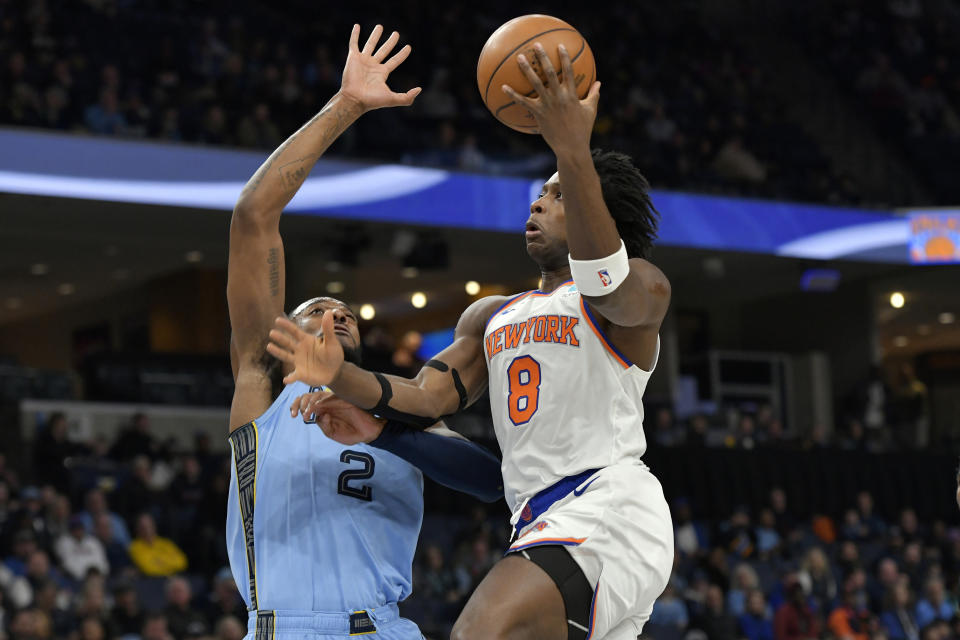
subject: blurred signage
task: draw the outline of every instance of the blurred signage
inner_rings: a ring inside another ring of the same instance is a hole
[[[0,128],[0,192],[53,197],[230,211],[247,180],[265,159],[268,153],[182,145],[139,142]],[[660,214],[659,245],[761,253],[816,260],[842,259],[900,263],[907,262],[907,245],[911,235],[908,219],[894,212],[655,190],[650,194]],[[491,230],[522,236],[531,201],[547,176],[537,179],[481,175],[405,165],[373,165],[322,158],[287,208],[288,213],[399,224]],[[956,234],[939,233],[932,249],[950,242],[957,248]],[[829,279],[818,278],[809,284],[827,287]]]
[[[910,262],[918,264],[955,263],[960,262],[960,210],[951,212],[915,212],[909,215],[910,236],[909,241],[909,252]]]

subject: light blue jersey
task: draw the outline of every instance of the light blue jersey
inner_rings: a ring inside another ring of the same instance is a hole
[[[289,384],[262,417],[234,431],[229,437],[232,453],[231,482],[226,531],[228,553],[232,572],[250,612],[250,637],[322,637],[371,632],[371,622],[377,629],[377,636],[401,639],[422,637],[414,624],[397,617],[395,604],[410,595],[412,563],[423,514],[422,477],[420,470],[393,454],[365,445],[343,446],[326,437],[318,426],[290,416],[289,408],[295,398],[311,390],[305,383]]]

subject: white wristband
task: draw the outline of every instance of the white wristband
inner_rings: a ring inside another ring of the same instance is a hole
[[[621,239],[621,248],[616,252],[606,257],[592,260],[576,260],[569,256],[569,261],[572,277],[578,289],[582,294],[590,296],[602,296],[614,292],[630,273],[630,267],[627,252],[624,244]]]

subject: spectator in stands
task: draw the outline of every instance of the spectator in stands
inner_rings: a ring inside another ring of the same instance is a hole
[[[772,509],[768,508],[761,509],[759,523],[756,529],[757,549],[758,553],[761,558],[768,558],[779,550],[781,543],[781,539],[776,527],[776,518]]]
[[[901,572],[908,577],[911,587],[918,591],[926,586],[925,584],[926,568],[923,558],[922,551],[922,545],[918,542],[912,542],[905,545],[903,548],[901,567]]]
[[[682,434],[676,429],[671,409],[667,407],[661,407],[656,412],[653,426],[652,441],[660,446],[671,447],[679,444],[682,438]]]
[[[247,619],[247,609],[240,595],[229,567],[223,567],[214,578],[213,590],[205,608],[205,615],[209,628],[217,628],[221,620],[225,617],[233,617],[242,622]]]
[[[46,526],[50,536],[54,543],[62,536],[69,533],[70,529],[71,511],[70,501],[65,495],[55,494],[52,499],[47,505],[46,514]]]
[[[216,626],[216,640],[242,640],[245,636],[247,631],[247,627],[241,624],[235,617],[230,616],[226,616],[219,620]]]
[[[787,507],[787,497],[785,491],[780,487],[774,487],[770,492],[770,506],[773,512],[776,523],[776,528],[782,540],[788,541],[791,533],[794,527],[794,519]]]
[[[110,451],[110,457],[121,462],[128,461],[138,456],[152,457],[155,452],[155,442],[150,430],[150,421],[148,415],[141,413],[137,413],[132,417],[128,426],[123,429]]]
[[[772,617],[762,591],[755,589],[748,594],[745,612],[738,619],[738,623],[741,634],[748,640],[774,640]]]
[[[785,578],[785,600],[776,612],[773,623],[775,640],[814,640],[818,638],[819,632],[819,624],[811,608],[807,605],[803,587],[795,574]]]
[[[899,532],[904,541],[908,543],[913,542],[918,542],[922,543],[925,539],[925,535],[921,528],[914,509],[908,508],[901,511],[899,522]]]
[[[128,548],[130,544],[125,544],[115,537],[114,528],[109,515],[105,513],[101,513],[96,517],[94,525],[94,535],[103,548],[108,566],[116,573],[131,565]]]
[[[686,556],[696,556],[709,546],[708,530],[703,525],[693,521],[691,507],[688,499],[681,497],[674,501],[672,512],[674,520],[676,550]]]
[[[50,416],[45,427],[38,436],[34,448],[34,465],[36,480],[42,484],[50,484],[61,492],[67,492],[69,488],[69,474],[64,462],[67,458],[80,452],[80,448],[68,440],[68,425],[66,417],[62,412],[54,412]]]
[[[826,555],[820,547],[812,547],[806,554],[801,564],[800,570],[797,574],[797,578],[814,607],[815,612],[826,614],[838,593],[837,584]]]
[[[456,569],[461,591],[471,594],[495,562],[495,554],[491,551],[488,537],[481,534],[474,537],[470,543],[465,557]]]
[[[915,608],[908,585],[901,582],[894,585],[887,597],[887,606],[880,618],[881,625],[888,633],[890,640],[920,640],[920,629],[914,612]]]
[[[70,577],[81,582],[91,570],[96,570],[102,575],[109,575],[109,566],[104,548],[98,539],[89,533],[85,528],[82,520],[79,516],[75,516],[70,519],[69,533],[62,534],[55,544],[55,550],[61,565]]]
[[[151,576],[166,577],[187,570],[187,558],[177,545],[171,540],[157,535],[156,525],[152,516],[146,512],[137,517],[136,536],[130,546],[130,555],[134,564],[144,575]]]
[[[27,563],[25,576],[36,594],[38,586],[48,581],[52,581],[60,588],[65,588],[69,587],[69,582],[51,563],[48,554],[42,550],[36,550],[30,556]]]
[[[428,545],[423,553],[425,568],[422,575],[422,582],[419,588],[423,596],[439,601],[449,603],[458,603],[463,597],[455,572],[446,566],[443,553],[438,545]]]
[[[31,601],[33,595],[31,587],[25,577],[16,575],[8,568],[6,564],[0,565],[0,605],[6,604],[10,605],[15,609],[26,607]],[[0,629],[4,628],[4,625],[0,624]],[[2,617],[2,611],[0,611],[0,617]]]
[[[873,622],[872,617],[866,605],[867,601],[866,595],[860,586],[858,579],[853,574],[845,583],[841,604],[834,609],[828,617],[827,628],[833,633],[836,638],[844,640],[869,640]]]
[[[144,613],[141,608],[137,594],[133,584],[126,580],[122,580],[114,588],[114,606],[110,617],[109,626],[111,630],[111,635],[122,636],[135,636],[140,634],[146,622]]]
[[[43,640],[51,636],[50,623],[46,616],[40,611],[34,608],[26,608],[18,611],[13,615],[9,629],[10,633],[9,640]]]
[[[36,486],[26,486],[21,491],[21,508],[15,513],[13,527],[17,530],[26,530],[31,532],[40,547],[49,548],[52,542],[47,526],[41,492]]]
[[[181,577],[170,577],[167,582],[165,591],[166,595],[166,604],[164,611],[170,633],[176,638],[181,638],[189,636],[203,636],[207,631],[207,622],[204,616],[191,606],[192,594],[189,582]]]
[[[161,613],[151,613],[145,619],[141,634],[141,640],[175,640],[174,636],[169,631],[166,617]]]
[[[857,494],[857,510],[859,514],[861,523],[867,528],[867,539],[876,540],[880,539],[886,531],[886,523],[878,516],[874,512],[874,505],[873,496],[867,491],[862,491]]]
[[[727,594],[727,610],[732,616],[737,617],[741,616],[746,610],[748,594],[752,593],[760,588],[758,576],[756,572],[749,564],[741,563],[734,568],[733,577],[731,588]]]
[[[130,543],[131,537],[125,521],[117,514],[109,510],[109,506],[105,495],[101,489],[91,489],[86,496],[86,510],[79,514],[88,532],[94,532],[96,520],[102,516],[109,519],[111,531],[111,539],[127,547]],[[101,535],[100,540],[105,543]]]
[[[107,636],[105,626],[100,618],[92,616],[81,619],[78,640],[106,640]]]
[[[710,640],[734,640],[738,639],[737,625],[735,621],[724,609],[724,603],[723,590],[717,585],[713,584],[708,587],[703,611],[691,619],[691,627],[703,631]]]
[[[124,116],[119,110],[118,98],[115,90],[108,88],[101,90],[99,102],[86,108],[84,117],[87,128],[95,134],[108,135],[124,135],[126,128],[126,121]]]
[[[0,544],[5,543],[8,539],[10,523],[13,516],[13,512],[10,501],[11,500],[9,485],[4,481],[0,479]],[[957,494],[960,495],[960,489]]]
[[[177,532],[186,532],[196,522],[205,497],[205,488],[198,460],[190,455],[183,458],[180,472],[176,475],[168,490],[168,495],[172,510],[172,518]]]
[[[51,580],[46,580],[37,584],[34,590],[34,597],[33,606],[49,620],[52,631],[55,637],[66,637],[75,628],[75,619],[73,615],[67,608],[65,603],[61,603],[60,591],[55,583]],[[62,598],[68,602],[68,598]]]
[[[123,485],[119,491],[118,500],[121,513],[127,518],[131,520],[146,507],[151,512],[158,515],[164,505],[161,500],[164,496],[152,488],[152,466],[151,461],[146,455],[138,455],[131,461],[132,474]]]
[[[689,616],[687,606],[683,599],[677,597],[675,584],[672,580],[667,585],[662,595],[656,600],[649,620],[650,624],[657,626],[672,627],[682,631],[686,629],[689,623]]]
[[[13,553],[4,559],[5,566],[16,576],[22,576],[26,575],[26,569],[29,558],[38,548],[34,534],[29,530],[21,530],[16,532],[13,538]]]
[[[884,557],[877,563],[876,576],[868,582],[867,590],[869,595],[871,608],[875,611],[883,611],[887,606],[890,595],[900,580],[900,573],[896,560],[889,557]]]
[[[956,602],[949,598],[941,578],[937,577],[932,577],[927,580],[925,587],[925,597],[917,602],[915,615],[918,626],[922,628],[937,620],[949,621],[953,616],[956,609]]]
[[[751,525],[749,512],[746,506],[741,505],[736,508],[729,521],[721,525],[721,539],[725,549],[732,556],[743,559],[752,557],[756,551],[756,539],[754,530]]]

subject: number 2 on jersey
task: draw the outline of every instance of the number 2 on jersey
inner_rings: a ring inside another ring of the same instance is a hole
[[[541,367],[538,361],[530,356],[519,356],[512,361],[507,370],[509,386],[508,405],[509,416],[514,425],[519,426],[528,423],[538,409],[539,395],[539,389],[541,381]]]

